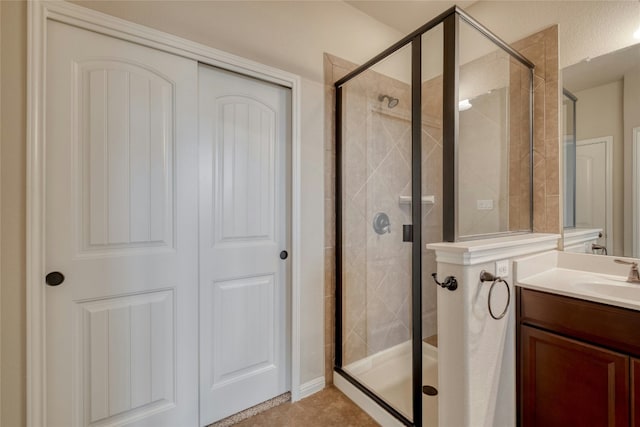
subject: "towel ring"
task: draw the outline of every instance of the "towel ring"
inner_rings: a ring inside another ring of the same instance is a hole
[[[488,302],[487,306],[488,306],[489,313],[493,319],[498,320],[502,319],[506,314],[508,310],[510,303],[511,296],[510,291],[509,284],[504,280],[498,277],[492,283],[490,287],[488,298]],[[492,293],[494,288],[497,283],[504,283],[506,287],[507,291],[507,302],[504,309],[500,315],[496,316],[493,311],[491,305],[491,299]]]
[[[510,303],[511,296],[510,289],[509,285],[507,281],[498,276],[494,276],[490,273],[483,270],[480,275],[480,282],[492,281],[489,291],[487,305],[489,313],[493,319],[498,320],[502,319],[507,313]],[[504,309],[500,315],[496,316],[493,311],[491,304],[491,299],[494,288],[497,283],[504,283],[506,287],[507,293],[507,301]]]

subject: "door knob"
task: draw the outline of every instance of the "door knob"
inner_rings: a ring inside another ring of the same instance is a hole
[[[65,276],[60,272],[55,271],[47,274],[45,280],[46,284],[50,286],[57,286],[63,283],[65,279]]]
[[[288,255],[288,252],[285,250],[284,250],[280,252],[280,259],[284,260],[287,259]]]

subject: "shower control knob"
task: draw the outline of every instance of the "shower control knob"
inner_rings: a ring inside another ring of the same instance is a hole
[[[51,272],[46,275],[45,280],[46,284],[50,286],[57,286],[63,283],[65,279],[65,277],[61,272],[53,271],[55,272]]]
[[[280,255],[280,259],[284,260],[288,258],[288,252],[286,250],[282,250],[284,251],[281,251],[279,257]]]

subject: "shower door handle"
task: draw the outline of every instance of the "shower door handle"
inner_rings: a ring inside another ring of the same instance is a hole
[[[413,226],[409,224],[404,224],[403,227],[403,242],[413,242]]]

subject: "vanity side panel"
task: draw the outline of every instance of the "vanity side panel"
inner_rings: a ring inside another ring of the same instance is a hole
[[[636,356],[640,356],[640,312],[622,308],[526,289],[521,290],[521,314],[520,323],[544,329]]]

